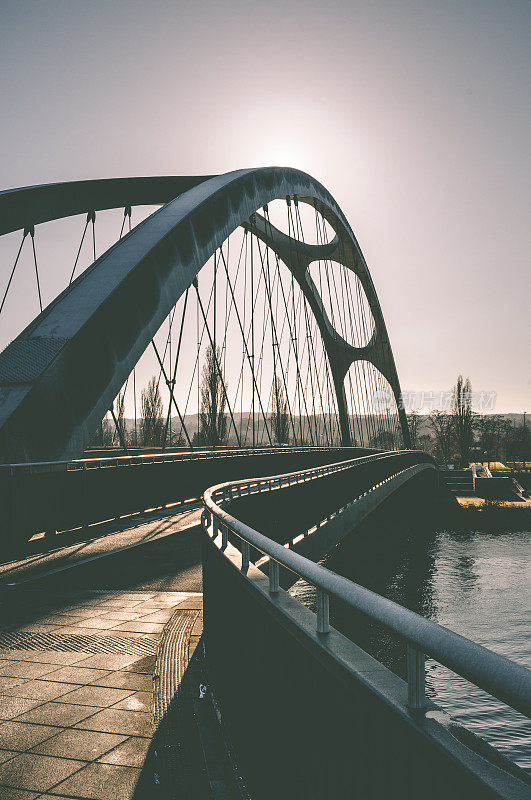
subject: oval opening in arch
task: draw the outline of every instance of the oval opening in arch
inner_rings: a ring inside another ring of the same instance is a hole
[[[309,273],[321,298],[324,309],[333,328],[340,336],[352,346],[360,348],[366,346],[370,341],[374,331],[375,323],[364,289],[358,276],[351,270],[335,261],[313,261],[309,266]]]
[[[313,206],[302,202],[295,203],[293,198],[289,204],[285,199],[279,199],[268,202],[266,215],[273,226],[295,240],[314,245],[319,244],[326,244],[332,241],[336,234],[332,227]],[[258,212],[264,214],[263,209]]]
[[[345,377],[344,383],[352,445],[374,448],[385,451],[403,449],[403,440],[397,404],[390,384],[380,371],[370,362],[363,360],[358,360],[351,365]]]

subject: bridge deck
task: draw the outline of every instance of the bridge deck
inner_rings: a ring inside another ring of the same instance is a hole
[[[1,597],[0,654],[0,797],[5,798],[69,797],[96,800],[183,797],[183,774],[195,770],[193,748],[174,737],[177,758],[169,758],[164,739],[171,720],[171,702],[202,631],[202,602],[197,529],[189,528],[189,517],[182,515],[164,521],[158,520],[90,542],[35,556],[9,566],[8,578],[19,586],[5,589]],[[116,548],[130,547],[135,539],[141,546],[109,555]],[[176,564],[184,564],[181,572],[176,574]],[[176,778],[181,787],[170,790]],[[185,529],[175,537],[166,534]]]

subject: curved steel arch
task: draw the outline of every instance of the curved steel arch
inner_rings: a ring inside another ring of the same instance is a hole
[[[343,381],[351,363],[362,358],[371,361],[387,379],[398,403],[400,387],[381,309],[365,262],[348,222],[332,196],[319,182],[302,172],[286,167],[241,170],[210,178],[173,178],[173,187],[155,183],[163,179],[129,179],[144,182],[134,187],[136,204],[165,202],[168,192],[184,190],[107,251],[71,284],[0,354],[0,455],[5,462],[65,459],[79,455],[162,322],[213,253],[236,228],[244,224],[270,246],[292,271],[311,307],[321,331],[335,383],[343,444],[350,444],[348,414]],[[365,348],[353,348],[332,328],[307,270],[308,263],[324,257],[339,261],[359,275],[376,323],[372,339]],[[275,199],[289,197],[314,205],[335,230],[335,240],[325,245],[296,245],[255,212]],[[76,183],[75,202],[65,203],[69,195],[61,184],[13,191],[35,193],[48,190],[48,220],[87,210],[97,188],[101,208],[111,208],[119,187],[119,206],[131,205],[122,179]],[[24,219],[23,226],[44,220],[41,200],[35,201],[36,219]],[[406,446],[408,442],[405,414],[399,406],[401,426]],[[82,190],[85,183],[94,185],[84,198]],[[54,204],[54,189],[62,199]]]
[[[0,235],[42,223],[91,211],[98,211],[130,206],[163,204],[213,176],[157,176],[145,177],[98,179],[24,187],[0,191]]]

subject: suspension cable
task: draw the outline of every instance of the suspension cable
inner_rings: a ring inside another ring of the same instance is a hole
[[[80,243],[77,252],[72,272],[69,281],[69,285],[72,283],[77,266],[83,244],[88,227],[90,217],[88,213],[87,216]]]
[[[179,417],[179,419],[190,447],[192,450],[192,444],[189,438],[187,430],[185,426],[184,421],[172,391],[170,389],[170,399],[173,403]],[[169,387],[169,382],[164,366],[163,362],[161,358],[157,347],[154,340],[152,338],[151,342],[153,347],[163,375],[166,382]]]
[[[26,237],[29,232],[30,228],[24,228],[23,234],[15,260],[14,264],[11,271],[10,275],[0,306],[0,313],[1,313],[5,303],[9,290],[21,253]]]
[[[165,448],[168,432],[168,428],[171,424],[171,404],[172,400],[176,404],[173,393],[175,387],[176,377],[181,347],[184,324],[186,312],[189,293],[189,286],[186,290],[183,311],[182,315],[177,348],[174,365],[173,373],[171,377],[170,396],[170,402],[168,408],[168,412],[164,434],[162,449],[163,451]],[[192,443],[184,425],[181,425],[184,429],[186,437],[191,449],[193,449]],[[170,447],[171,445],[171,430],[170,432]],[[181,432],[180,430],[179,437]]]
[[[36,281],[38,296],[40,312],[43,310],[41,293],[39,275],[37,260],[35,244],[35,232],[33,224],[30,228],[30,233],[32,244],[33,259],[36,278]]]

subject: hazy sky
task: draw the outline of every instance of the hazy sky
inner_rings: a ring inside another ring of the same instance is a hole
[[[0,188],[72,179],[135,175],[219,173],[243,167],[279,164],[302,168],[323,182],[342,206],[360,242],[381,300],[403,389],[437,391],[449,388],[460,371],[470,376],[474,389],[498,392],[497,411],[531,411],[530,306],[529,252],[531,106],[530,102],[531,0],[358,0],[238,2],[231,0],[111,0],[0,0],[0,149]],[[9,265],[1,264],[3,282]]]

